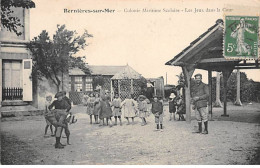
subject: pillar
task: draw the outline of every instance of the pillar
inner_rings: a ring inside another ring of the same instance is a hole
[[[216,83],[216,98],[215,107],[223,107],[223,106],[220,99],[220,72],[217,72]]]
[[[224,90],[224,96],[223,94],[224,98],[224,107],[223,111],[224,109],[224,114],[220,116],[227,117],[229,117],[229,115],[227,115],[227,82],[230,75],[232,71],[233,70],[223,70],[223,78],[224,88],[223,92]]]
[[[208,86],[209,90],[209,99],[208,103],[209,101],[208,106],[208,110],[210,115],[210,119],[211,121],[213,117],[211,116],[213,115],[212,112],[212,70],[208,70],[208,82],[209,88]]]
[[[237,91],[236,89],[237,93],[236,98],[235,105],[242,106],[242,104],[240,98],[240,71],[241,70],[237,69],[237,75],[236,73],[237,77],[237,82],[236,80],[237,84]]]
[[[191,77],[195,69],[196,68],[185,66],[182,67],[182,68],[185,79],[185,100],[186,116],[186,122],[189,123],[191,122],[191,102],[190,85]]]

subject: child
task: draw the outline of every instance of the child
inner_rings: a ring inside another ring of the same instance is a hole
[[[145,101],[146,97],[142,95],[141,94],[138,98],[138,104],[139,116],[142,120],[142,122],[141,126],[143,126],[147,124],[145,117],[146,118],[148,114],[148,109],[147,105],[148,107],[146,100]]]
[[[179,122],[181,120],[185,121],[184,115],[185,113],[185,109],[183,108],[185,108],[182,96],[180,95],[179,94],[176,98],[177,112],[177,113],[179,116]]]
[[[152,110],[151,108],[153,115],[154,113],[155,119],[155,123],[157,124],[157,128],[156,131],[159,131],[159,124],[162,131],[163,127],[163,106],[162,102],[158,100],[157,96],[154,96],[154,102],[152,104]]]
[[[113,125],[117,125],[117,118],[118,118],[120,122],[120,126],[122,126],[121,115],[121,113],[122,115],[120,106],[121,104],[121,99],[120,99],[118,94],[115,94],[115,97],[112,103],[113,111],[113,115],[115,119],[115,124]]]
[[[173,94],[172,92],[170,96],[169,99],[170,97],[169,102],[169,109],[170,117],[170,121],[171,121],[173,117],[175,121],[176,104],[176,92],[173,92]]]
[[[99,126],[105,125],[104,124],[104,119],[106,118],[107,121],[110,127],[112,127],[112,121],[111,119],[112,115],[112,111],[109,101],[110,98],[108,96],[104,95],[100,97],[102,98],[102,99],[100,103],[100,112],[99,117],[101,121]]]
[[[95,99],[93,95],[93,93],[90,93],[87,103],[87,113],[90,117],[90,124],[92,124],[92,117],[94,110],[94,105]]]
[[[98,116],[100,112],[100,102],[99,93],[96,93],[95,95],[94,108],[93,115],[94,113],[95,124],[98,124]]]
[[[53,132],[52,125],[46,118],[46,116],[50,111],[48,108],[51,103],[52,99],[52,97],[53,96],[50,95],[46,96],[45,107],[45,113],[44,113],[46,124],[45,130],[45,134],[44,137],[47,137],[47,131],[49,126],[50,126],[51,134],[51,136],[54,136]]]
[[[134,124],[134,117],[136,116],[137,108],[137,104],[135,100],[133,99],[133,95],[128,95],[128,99],[127,97],[121,104],[121,108],[122,108],[124,112],[124,116],[127,120],[128,124],[127,122],[127,125],[130,125],[129,118],[132,118],[132,124]]]

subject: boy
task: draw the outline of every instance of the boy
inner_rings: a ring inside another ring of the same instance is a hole
[[[154,102],[152,104],[152,110],[151,108],[153,115],[154,113],[155,119],[155,123],[157,124],[157,128],[156,131],[159,131],[159,124],[162,131],[163,127],[163,106],[162,102],[158,100],[157,96],[154,96]]]
[[[45,113],[44,114],[46,122],[45,133],[44,137],[48,137],[47,136],[48,127],[50,126],[51,134],[51,136],[55,136],[53,133],[52,125],[46,118],[46,116],[49,112],[48,106],[50,105],[52,100],[52,96],[51,95],[47,95],[46,97],[45,108]]]

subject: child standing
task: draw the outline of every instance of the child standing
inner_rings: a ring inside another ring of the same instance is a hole
[[[95,95],[94,108],[93,115],[94,113],[95,124],[98,124],[98,116],[100,112],[100,100],[99,93],[96,93]]]
[[[143,126],[147,124],[145,117],[146,118],[148,114],[148,109],[147,105],[148,107],[146,100],[145,101],[146,97],[142,95],[141,94],[138,98],[138,106],[139,116],[142,120],[142,122],[141,126]]]
[[[133,95],[128,95],[128,99],[127,97],[121,104],[121,106],[124,112],[124,116],[127,120],[128,124],[127,122],[127,125],[130,125],[129,118],[132,118],[132,124],[134,124],[134,117],[136,116],[137,108],[137,104],[135,100],[133,99]]]
[[[157,97],[158,96],[154,96],[154,102],[152,104],[152,110],[151,108],[153,115],[154,113],[155,119],[155,123],[157,124],[157,128],[156,131],[160,130],[158,129],[161,128],[162,131],[163,127],[163,106],[162,102],[159,101]],[[160,124],[160,127],[159,126]]]
[[[90,124],[92,124],[92,117],[94,110],[94,105],[95,99],[93,95],[93,93],[90,93],[87,103],[87,113],[90,117]]]
[[[120,126],[122,126],[121,115],[122,115],[120,106],[121,104],[121,99],[120,99],[118,94],[115,94],[115,97],[112,103],[113,111],[113,115],[115,119],[115,124],[113,125],[117,125],[117,118],[118,118],[120,122]]]
[[[46,124],[45,130],[45,134],[44,137],[48,136],[47,135],[48,128],[50,127],[51,132],[51,136],[54,136],[53,132],[52,125],[46,118],[46,116],[50,111],[48,108],[51,103],[52,99],[52,97],[53,96],[50,95],[46,96],[45,107],[45,113],[44,113]]]
[[[104,126],[104,119],[106,118],[107,121],[110,127],[112,127],[112,121],[111,119],[112,115],[112,111],[109,101],[109,97],[105,95],[101,96],[102,99],[100,103],[100,112],[99,117],[101,121],[100,124],[101,127],[103,123]]]
[[[172,119],[172,117],[175,121],[176,104],[176,92],[173,92],[173,94],[172,92],[170,96],[169,99],[170,97],[169,102],[169,108],[170,118],[170,122]]]

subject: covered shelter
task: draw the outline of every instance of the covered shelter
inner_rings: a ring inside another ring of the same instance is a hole
[[[140,82],[142,78],[144,79],[141,74],[140,74],[133,69],[133,68],[128,65],[126,65],[124,69],[115,74],[111,79],[111,98],[113,97],[115,93],[117,93],[121,99],[125,99],[127,96],[132,94],[135,96],[139,96],[141,93],[141,89]]]
[[[223,109],[224,113],[222,116],[227,116],[227,81],[231,74],[234,69],[259,69],[259,60],[252,60],[247,61],[239,59],[226,59],[223,55],[223,31],[224,27],[223,24],[223,20],[218,19],[214,25],[192,42],[191,41],[190,45],[172,59],[164,64],[166,65],[175,66],[181,67],[185,78],[185,95],[186,117],[186,121],[191,123],[191,98],[190,94],[191,84],[191,78],[196,68],[208,71],[208,81],[210,93],[209,100],[209,113],[212,119],[212,71],[222,72],[223,76],[224,88],[224,105]]]

